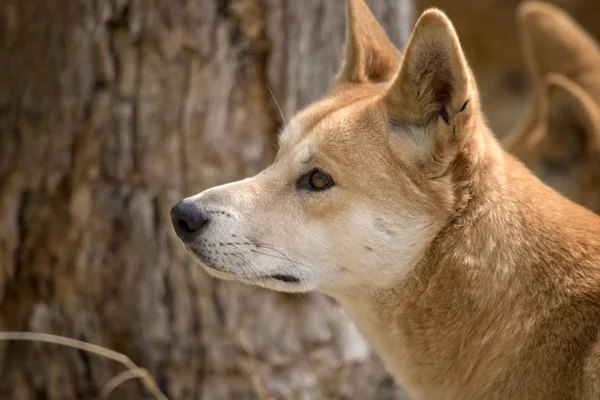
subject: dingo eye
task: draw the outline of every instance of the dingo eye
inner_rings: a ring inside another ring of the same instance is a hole
[[[322,191],[327,189],[333,186],[334,182],[332,177],[327,173],[319,169],[314,169],[300,178],[298,182],[298,187],[304,189],[312,191]]]

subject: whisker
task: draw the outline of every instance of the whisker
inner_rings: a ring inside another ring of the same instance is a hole
[[[268,84],[265,84],[270,94],[274,101],[282,119],[285,128],[286,126],[287,128],[287,123],[285,119],[284,115],[280,106],[273,93]]]
[[[238,251],[238,253],[231,253],[232,255],[237,256],[247,263],[250,270],[255,274],[259,276],[262,275],[259,270],[261,269],[245,257],[243,255],[239,248],[236,244],[232,244]],[[269,277],[273,282],[277,283],[277,280],[276,280],[270,276]],[[256,269],[252,268],[255,267]]]
[[[283,249],[283,250],[292,251],[289,247],[281,246],[269,244],[262,242],[257,241],[249,240],[249,243],[251,243],[259,247],[269,248],[275,251],[276,248]],[[299,256],[305,259],[305,260],[310,261],[306,256],[301,255]]]
[[[269,250],[276,252],[282,256],[283,257],[278,257],[274,255],[260,252],[257,250],[252,249],[251,251],[278,259],[286,260],[287,261],[295,268],[299,271],[300,271],[298,265],[305,267],[307,270],[311,270],[304,264],[299,262],[297,263],[295,262],[285,254],[278,250],[273,248],[269,248],[268,246],[261,246]],[[305,274],[308,272],[304,271],[302,272]]]
[[[306,305],[306,295],[303,293],[291,292],[293,293],[291,293],[295,301],[297,306],[302,306]]]
[[[238,258],[246,264],[251,273],[253,273],[257,275],[261,275],[253,268],[254,265],[247,259],[240,254],[238,253],[230,253],[229,255],[233,256]],[[239,276],[245,278],[252,278],[252,276],[242,272]]]
[[[260,247],[268,249],[276,252],[284,257],[286,257],[286,259],[292,263],[294,263],[290,258],[279,250],[276,248],[279,248],[285,250],[291,250],[287,248],[282,246],[278,246],[266,244],[264,243],[256,242],[252,244],[254,244],[258,247]],[[304,258],[308,260],[305,256]]]
[[[278,281],[269,275],[264,276],[258,271],[258,267],[240,253],[230,253],[230,254],[239,258],[246,263],[247,263],[248,268],[250,269],[252,273],[256,274],[257,275],[253,277],[267,277],[271,280],[276,283],[280,283]],[[243,277],[248,278],[254,278],[251,276],[249,276],[245,273]]]
[[[300,270],[297,264],[288,257],[278,257],[274,255],[257,251],[257,250],[252,249],[251,251],[259,254],[277,259],[288,261],[298,272],[302,272],[303,275],[307,275],[310,276],[310,272]],[[306,267],[303,263],[299,263],[299,265]],[[269,249],[272,250],[274,249]]]
[[[279,257],[275,255],[262,252],[261,252],[257,250],[251,249],[252,252],[267,256],[278,259],[289,261],[291,262],[291,260],[289,258]]]
[[[283,246],[275,245],[262,242],[253,240],[249,240],[249,243],[254,244],[260,246],[267,246],[276,248],[280,248],[286,250],[291,250],[290,248]]]
[[[198,264],[199,261],[195,255],[188,251],[187,250],[184,254],[184,260],[185,268],[189,269],[194,268],[200,268],[201,270],[202,275],[210,277],[209,278],[211,286],[215,286],[216,282],[216,278],[207,272],[200,266]],[[189,270],[190,274],[192,274],[191,270],[190,272]]]

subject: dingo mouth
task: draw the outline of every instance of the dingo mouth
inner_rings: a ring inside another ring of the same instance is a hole
[[[301,282],[299,278],[293,275],[276,273],[276,274],[252,276],[250,275],[243,275],[221,270],[213,266],[200,255],[191,249],[188,249],[193,255],[195,259],[199,262],[206,272],[215,277],[223,279],[230,279],[251,282],[255,284],[262,281],[262,282],[269,281],[271,282],[276,281],[287,284],[297,284]]]
[[[272,278],[276,280],[288,283],[299,283],[300,279],[296,277],[291,275],[279,274],[273,274],[275,275],[270,275],[270,278]]]

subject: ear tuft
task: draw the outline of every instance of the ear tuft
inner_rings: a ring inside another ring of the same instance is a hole
[[[364,0],[346,0],[346,39],[344,49],[344,58],[342,66],[336,78],[336,83],[349,83],[383,82],[392,79],[400,64],[401,55],[398,49],[392,44],[384,30],[373,15]]]
[[[429,9],[423,13],[417,22],[407,46],[398,78],[389,91],[388,96],[392,114],[394,118],[404,120],[408,119],[420,125],[427,125],[434,118],[441,117],[448,125],[456,114],[465,109],[471,92],[470,73],[455,30],[451,22],[443,12],[437,9]]]

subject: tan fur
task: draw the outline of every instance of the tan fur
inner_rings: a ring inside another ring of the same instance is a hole
[[[274,164],[255,177],[211,189],[182,201],[185,206],[211,217],[193,237],[179,232],[188,248],[210,275],[285,291],[319,290],[337,299],[383,359],[390,372],[414,400],[499,399],[589,400],[600,398],[599,362],[600,296],[600,218],[546,187],[500,146],[482,119],[477,88],[452,25],[443,13],[432,8],[421,15],[398,67],[388,64],[383,57],[360,58],[391,46],[369,17],[348,13],[348,41],[358,40],[351,32],[366,32],[381,43],[363,42],[368,47],[346,59],[342,70],[361,71],[362,80],[343,72],[329,94],[296,115],[282,135],[279,152]],[[331,174],[335,184],[324,191],[306,190],[301,177],[316,167]],[[360,0],[348,0],[349,9],[370,13]],[[281,282],[280,276],[297,277],[297,281]],[[177,228],[181,215],[174,212],[174,223]]]
[[[600,49],[593,39],[574,21],[562,11],[552,6],[537,2],[527,2],[519,10],[519,23],[521,27],[523,49],[535,90],[529,113],[520,126],[505,140],[505,147],[519,158],[544,181],[571,199],[595,211],[600,213],[600,109],[597,104],[600,99]]]
[[[346,9],[347,20],[356,20],[356,24],[346,24],[346,40],[344,52],[344,61],[336,79],[336,83],[345,82],[361,83],[370,82],[385,82],[392,78],[400,60],[401,55],[394,45],[390,43],[384,30],[376,20],[369,10],[367,5],[362,1],[348,1]]]

